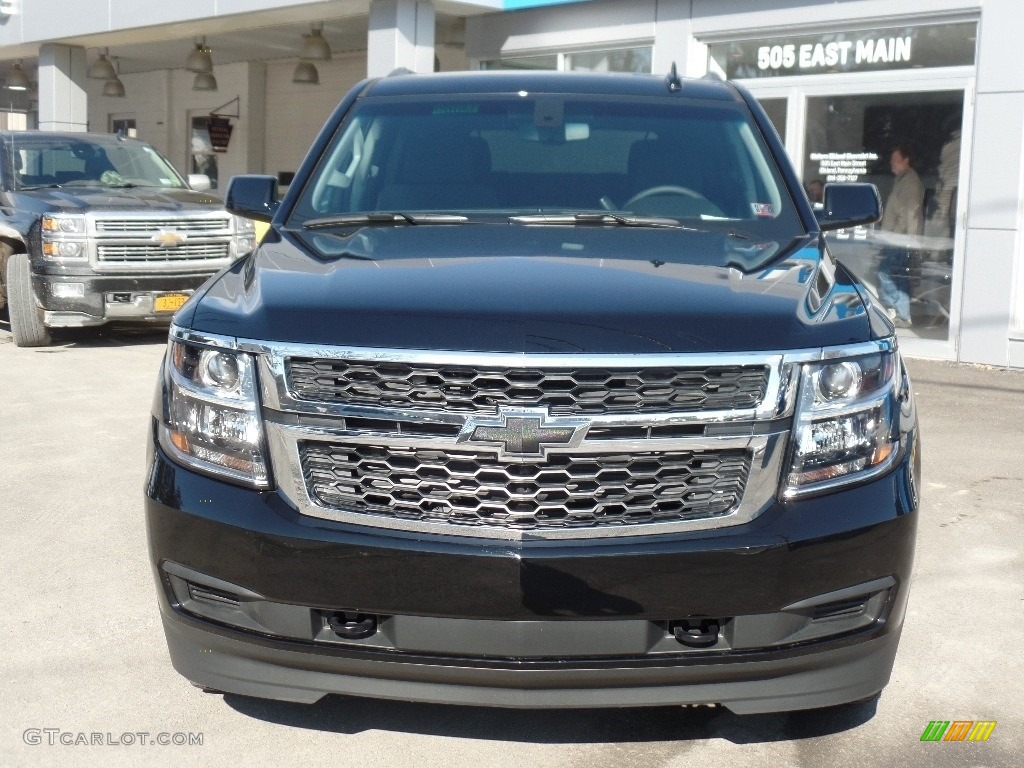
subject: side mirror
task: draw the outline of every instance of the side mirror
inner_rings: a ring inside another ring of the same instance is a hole
[[[878,190],[873,183],[834,183],[825,185],[822,209],[814,211],[820,228],[823,232],[877,222],[881,217],[881,202]]]
[[[208,175],[204,174],[188,174],[188,183],[191,188],[196,191],[207,191],[212,189],[212,184]]]
[[[228,186],[225,201],[225,207],[230,213],[258,221],[270,222],[279,205],[277,177],[269,175],[241,175],[232,177]]]

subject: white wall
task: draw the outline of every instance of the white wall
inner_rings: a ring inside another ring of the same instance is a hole
[[[1024,218],[1024,88],[1019,52],[1019,31],[1024,25],[1024,8],[1018,0],[986,0],[980,29],[974,141],[971,154],[971,176],[960,357],[963,361],[1024,367],[1024,333],[1012,327],[1024,313],[1024,288],[1021,241]]]
[[[335,54],[329,62],[317,62],[320,84],[316,86],[292,84],[292,76],[297,60],[277,61],[268,64],[266,72],[266,145],[263,172],[275,175],[282,171],[296,171],[310,146],[329,116],[350,88],[365,77],[366,51],[344,54]]]
[[[109,115],[115,114],[136,119],[139,138],[146,140],[172,161],[179,171],[183,170],[180,160],[171,153],[168,118],[170,79],[170,72],[162,71],[120,76],[126,92],[125,98],[110,98],[102,96],[103,80],[91,80],[87,81],[88,95],[88,130],[95,132],[109,132]]]
[[[220,183],[218,192],[222,193],[230,177],[237,174],[262,171],[266,110],[262,63],[238,63],[214,67],[218,91],[192,91],[195,75],[182,69],[121,75],[127,96],[120,99],[102,96],[103,81],[88,80],[88,109],[89,131],[109,132],[111,115],[136,118],[138,137],[155,146],[185,176],[190,168],[190,113],[207,114],[239,96],[239,102],[222,109],[224,113],[237,113],[240,117],[231,117],[233,131],[227,152],[217,154]]]

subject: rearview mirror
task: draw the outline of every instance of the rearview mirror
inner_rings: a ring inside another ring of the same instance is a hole
[[[866,183],[834,183],[825,185],[822,208],[814,211],[821,231],[829,231],[848,228],[876,222],[881,218],[881,203],[879,193],[874,184]]]
[[[274,175],[238,175],[231,179],[228,186],[225,201],[225,207],[230,213],[259,221],[270,222],[278,206],[278,182]]]
[[[191,188],[196,191],[207,191],[212,189],[212,183],[208,175],[204,174],[188,174],[188,183]]]

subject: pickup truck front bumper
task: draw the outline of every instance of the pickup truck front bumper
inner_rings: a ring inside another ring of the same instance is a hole
[[[69,274],[65,272],[58,274],[33,274],[33,289],[44,315],[44,322],[49,327],[79,327],[100,325],[112,321],[151,322],[164,323],[169,322],[176,308],[160,311],[156,307],[156,298],[163,295],[178,294],[190,295],[206,281],[212,273],[190,273],[184,272],[130,275],[101,275],[90,272],[79,274]]]
[[[153,438],[146,496],[148,535],[164,628],[174,668],[195,684],[225,692],[310,703],[332,693],[434,702],[511,707],[595,707],[717,703],[741,714],[832,706],[871,697],[885,686],[892,668],[906,605],[917,521],[909,445],[893,472],[865,484],[820,497],[775,504],[749,523],[715,530],[596,541],[500,541],[401,533],[300,515],[279,493],[246,489],[192,472],[172,462]]]

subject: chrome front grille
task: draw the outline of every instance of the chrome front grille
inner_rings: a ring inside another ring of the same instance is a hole
[[[151,273],[173,270],[212,273],[231,261],[234,237],[231,217],[225,211],[212,208],[205,210],[193,210],[176,215],[139,211],[99,211],[88,214],[89,256],[91,267],[101,272],[117,270],[132,273]]]
[[[214,342],[204,334],[181,330],[181,337],[194,343],[221,343],[256,355],[268,452],[279,491],[301,514],[367,529],[506,540],[561,540],[654,535],[746,524],[774,503],[781,476],[800,363],[780,353],[600,355],[491,353],[356,348],[237,340]]]
[[[174,261],[199,261],[225,259],[229,256],[229,242],[188,243],[171,247],[163,247],[159,245],[139,244],[101,244],[97,246],[97,260],[103,263],[140,263]]]
[[[286,360],[287,384],[296,398],[308,401],[395,408],[409,408],[456,413],[492,412],[501,407],[546,407],[551,414],[612,414],[663,413],[749,409],[761,402],[767,390],[769,371],[766,365],[742,366],[596,368],[586,367],[560,368],[478,367],[387,361],[311,359],[293,358]]]
[[[97,233],[154,234],[163,231],[174,231],[188,234],[226,232],[230,227],[230,219],[225,216],[214,218],[140,217],[136,218],[97,218],[96,223]]]
[[[740,502],[750,466],[750,454],[744,450],[643,452],[589,455],[553,454],[543,461],[507,463],[498,461],[497,454],[302,441],[298,447],[305,487],[312,498],[327,507],[381,517],[473,527],[483,526],[526,530],[613,527],[710,519],[730,513]]]

